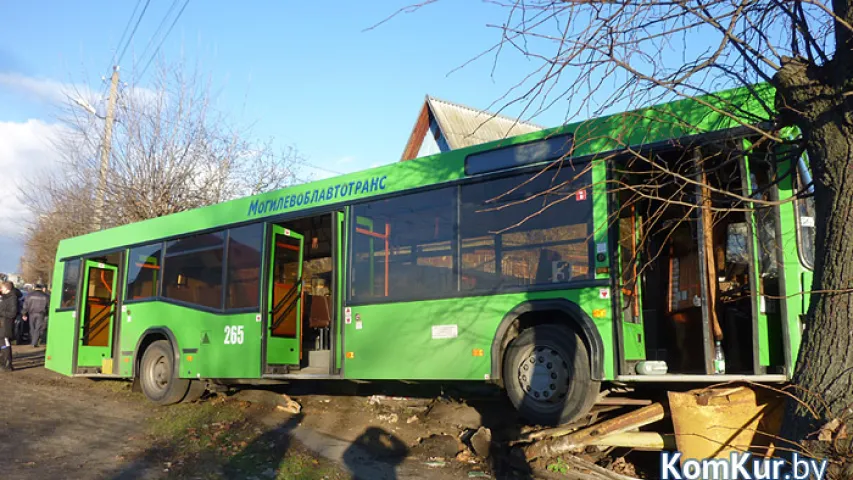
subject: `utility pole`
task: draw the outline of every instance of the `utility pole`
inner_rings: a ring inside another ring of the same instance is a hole
[[[111,82],[105,124],[105,128],[101,150],[101,160],[99,181],[97,191],[95,210],[93,221],[93,230],[97,231],[102,228],[103,216],[103,211],[105,200],[106,186],[110,155],[112,130],[114,121],[115,108],[117,103],[119,76],[119,67],[114,65]]]

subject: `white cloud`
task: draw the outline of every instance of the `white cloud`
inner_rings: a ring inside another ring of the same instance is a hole
[[[0,85],[13,89],[28,95],[36,99],[49,103],[58,104],[65,103],[69,97],[76,98],[80,97],[88,101],[92,101],[99,93],[91,90],[88,86],[83,84],[67,83],[62,82],[51,79],[30,77],[16,73],[4,73],[0,72]]]
[[[339,158],[336,162],[336,164],[347,164],[351,163],[355,160],[355,156],[346,156]]]
[[[63,82],[52,79],[31,77],[13,72],[0,72],[0,87],[5,87],[22,93],[35,100],[54,105],[64,105],[79,99],[95,107],[101,116],[105,115],[106,98],[102,98],[102,91],[95,90],[85,84],[79,83]],[[126,88],[122,87],[120,98],[132,97],[132,104],[139,106],[157,101],[159,95],[157,91],[136,85],[131,85]]]
[[[0,172],[4,172],[0,179],[0,191],[4,197],[0,201],[0,245],[0,271],[16,270],[21,252],[22,235],[26,221],[31,213],[20,197],[18,188],[26,185],[26,181],[50,168],[59,168],[59,155],[52,144],[65,129],[62,125],[47,123],[40,120],[31,119],[25,122],[0,122]]]

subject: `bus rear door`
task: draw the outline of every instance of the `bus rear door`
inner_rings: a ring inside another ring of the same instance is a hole
[[[301,329],[303,286],[302,278],[303,236],[290,230],[273,224],[270,247],[271,255],[270,260],[268,302],[268,312],[266,334],[266,373],[271,374],[287,373],[290,366],[299,366],[301,358]]]

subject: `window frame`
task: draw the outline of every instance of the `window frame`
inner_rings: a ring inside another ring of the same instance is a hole
[[[544,241],[534,245],[543,248],[551,246],[577,244],[584,244],[588,246],[587,258],[589,269],[588,278],[555,283],[547,283],[513,286],[501,286],[494,288],[478,288],[461,291],[462,245],[463,241],[460,230],[458,241],[460,252],[459,293],[492,295],[513,292],[574,289],[576,284],[583,285],[589,282],[595,282],[595,254],[594,250],[595,214],[595,206],[592,200],[593,173],[591,169],[583,173],[585,183],[583,188],[588,191],[590,214],[586,224],[590,227],[587,240],[554,241]],[[477,183],[485,183],[514,177],[521,178],[527,175],[536,174],[542,168],[525,171],[482,181],[459,185],[459,219],[464,222],[463,213],[462,190],[465,186]],[[531,245],[501,247],[501,252],[523,251],[531,249]],[[573,162],[570,167],[573,172],[581,172],[590,162]],[[566,170],[565,165],[561,165],[552,172],[543,176],[553,175]]]
[[[556,162],[546,167],[540,164],[528,165],[467,176],[461,179],[409,189],[377,197],[372,197],[347,204],[349,211],[345,227],[349,239],[346,246],[346,267],[344,287],[346,291],[343,297],[347,306],[360,306],[415,302],[446,299],[453,299],[518,293],[573,290],[586,288],[610,286],[610,278],[596,278],[594,273],[587,279],[567,283],[504,287],[498,290],[482,290],[462,291],[460,283],[461,241],[459,234],[458,220],[461,216],[461,188],[467,185],[534,173],[544,170],[571,168],[576,169],[585,168],[594,160],[595,154]],[[427,292],[415,299],[396,300],[383,297],[378,297],[368,300],[355,300],[352,295],[352,279],[354,255],[354,240],[353,235],[356,223],[355,207],[368,203],[396,198],[422,192],[442,189],[455,186],[456,210],[453,215],[456,220],[455,233],[454,267],[457,287],[455,293],[435,295]],[[595,205],[593,200],[591,222],[595,228]],[[593,192],[590,183],[588,196],[592,200]]]
[[[122,304],[133,304],[145,302],[157,301],[162,299],[163,277],[165,270],[165,254],[166,242],[162,240],[133,246],[125,249],[127,257],[124,279],[123,297]],[[128,298],[129,289],[128,280],[128,276],[130,272],[130,263],[132,259],[131,253],[134,249],[157,245],[161,245],[160,252],[161,273],[158,277],[155,288],[156,294],[148,297],[136,299]]]
[[[797,251],[800,263],[802,267],[809,271],[814,271],[814,257],[817,253],[813,245],[812,259],[810,261],[806,254],[804,244],[804,228],[802,225],[802,216],[800,210],[801,204],[807,201],[807,197],[796,197],[792,203],[794,211]],[[800,177],[799,168],[795,167],[793,174],[793,187],[792,192],[795,196],[804,186]],[[808,197],[815,198],[812,192]]]
[[[458,183],[439,183],[426,188],[412,189],[392,195],[372,198],[362,201],[350,204],[347,232],[349,239],[346,248],[347,259],[346,285],[346,293],[345,297],[348,305],[366,305],[378,303],[398,303],[416,301],[420,301],[425,298],[419,294],[416,298],[385,297],[381,296],[362,299],[356,299],[353,295],[353,277],[355,257],[356,229],[360,226],[356,221],[358,216],[356,212],[357,207],[375,203],[384,202],[398,198],[439,191],[445,189],[452,192],[452,198],[453,206],[447,213],[450,218],[451,234],[450,238],[439,242],[449,241],[450,245],[449,252],[451,259],[451,282],[453,286],[453,291],[446,293],[440,293],[432,294],[428,299],[446,298],[458,293],[459,283],[459,256],[460,252],[459,241],[459,208],[460,192]],[[408,255],[415,259],[419,258],[415,253],[415,248],[412,248]],[[407,247],[415,247],[422,246],[429,243],[420,242]],[[394,257],[389,256],[385,261],[387,262]]]
[[[228,228],[226,232],[223,261],[223,288],[222,311],[226,313],[241,313],[260,312],[262,307],[265,281],[265,260],[267,257],[268,244],[267,237],[268,226],[269,222],[256,222],[254,223]],[[256,225],[261,225],[261,234],[259,242],[260,250],[259,249],[260,258],[258,268],[258,292],[257,305],[250,307],[234,307],[230,308],[227,306],[229,273],[229,253],[231,242],[231,234],[232,230],[243,228]]]
[[[491,149],[473,152],[465,156],[463,169],[466,175],[479,175],[518,169],[538,165],[548,162],[573,161],[571,156],[574,149],[574,133],[559,133],[521,143],[509,144]],[[492,157],[504,155],[515,150],[516,154],[537,144],[548,145],[549,150],[543,155],[534,159],[528,159],[510,164],[502,163],[496,163],[497,159]],[[481,159],[486,159],[486,168],[480,165]]]
[[[79,304],[80,299],[79,295],[82,288],[82,279],[83,257],[78,256],[67,258],[62,260],[63,266],[63,272],[61,280],[62,289],[60,290],[59,301],[59,307],[54,310],[58,313],[61,312],[76,311]],[[78,262],[78,269],[77,278],[75,284],[75,291],[73,306],[62,307],[63,295],[66,283],[65,281],[68,264],[72,262]]]
[[[314,216],[341,210],[339,205],[331,208],[322,208],[318,211],[313,209],[297,212],[297,214],[289,213],[259,220],[236,222],[230,224],[208,228],[176,235],[164,236],[150,241],[123,244],[117,247],[112,247],[79,254],[60,257],[57,262],[64,265],[68,262],[80,260],[82,269],[82,260],[120,251],[129,259],[129,250],[136,248],[159,243],[163,243],[163,257],[165,266],[167,242],[178,240],[192,236],[220,232],[227,232],[232,229],[258,224],[264,225],[264,239],[262,245],[262,262],[266,261],[267,250],[266,239],[267,224],[308,216]],[[163,294],[163,275],[161,275],[158,284],[158,296],[137,300],[125,300],[124,287],[122,291],[122,304],[130,304],[155,301],[173,304],[210,313],[222,314],[248,313],[257,312],[258,308],[245,308],[225,310],[203,306],[166,297]],[[72,311],[76,309],[79,303],[79,296],[74,307],[57,308],[56,312]],[[81,282],[84,275],[80,274],[78,279],[77,286],[78,295],[82,287]],[[262,283],[265,271],[262,263],[262,269],[260,273]],[[122,278],[122,283],[126,286],[126,278]]]
[[[224,313],[225,295],[223,282],[227,268],[227,241],[229,237],[230,227],[223,227],[205,231],[195,232],[163,241],[164,246],[162,258],[163,258],[163,273],[160,278],[158,287],[160,296],[158,300],[200,310],[217,313]],[[166,295],[166,287],[165,282],[169,257],[175,257],[192,255],[205,252],[218,250],[222,253],[222,259],[220,277],[220,282],[223,292],[220,293],[219,306],[215,307],[195,303],[173,298]],[[220,245],[182,250],[176,253],[170,255],[169,250],[169,242],[174,242],[200,235],[211,234],[217,233],[222,233],[222,241]]]

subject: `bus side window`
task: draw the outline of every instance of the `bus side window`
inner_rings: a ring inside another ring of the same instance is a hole
[[[575,169],[563,165],[558,173],[542,175],[538,173],[527,173],[462,185],[459,224],[462,280],[460,286],[463,291],[496,291],[506,288],[526,288],[532,286],[565,284],[593,278],[593,251],[592,202],[587,196],[592,176],[585,165]]]
[[[64,262],[63,281],[60,304],[60,308],[73,308],[76,306],[78,283],[80,273],[81,259],[76,259]]]
[[[158,296],[157,290],[161,267],[162,243],[156,243],[154,244],[131,248],[128,268],[126,292],[125,296],[127,300],[139,300]]]
[[[455,238],[456,186],[405,195],[354,206],[354,212],[352,265],[351,274],[352,298],[358,301],[373,299],[413,300],[456,292],[456,280],[454,266],[455,251],[453,247]]]
[[[163,270],[163,297],[215,309],[222,309],[222,280],[225,238],[224,231],[214,232],[194,235],[167,242]]]
[[[798,233],[797,237],[801,260],[806,267],[810,269],[814,268],[815,246],[815,210],[814,197],[811,192],[799,191],[807,189],[807,182],[802,171],[803,165],[797,170],[796,181],[796,189],[800,195],[796,202],[796,209],[797,227]]]

